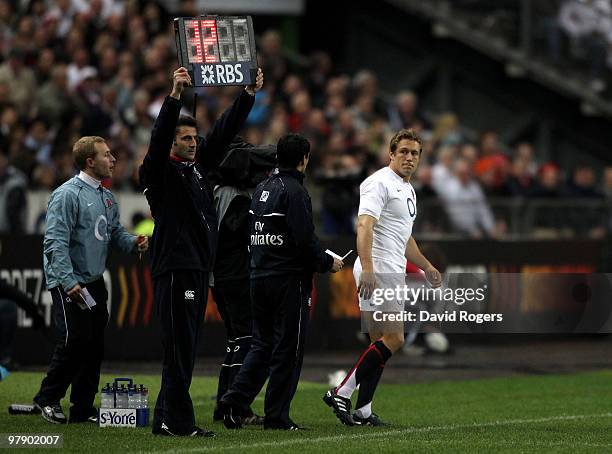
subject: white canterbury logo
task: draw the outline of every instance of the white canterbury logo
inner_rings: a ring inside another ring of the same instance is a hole
[[[259,201],[264,202],[266,202],[269,196],[269,192],[267,191],[262,191],[261,197],[260,197]]]
[[[191,290],[186,290],[185,293],[185,299],[194,300],[195,296],[195,291]]]

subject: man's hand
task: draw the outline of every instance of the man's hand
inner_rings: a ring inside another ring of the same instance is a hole
[[[180,99],[181,95],[186,86],[191,86],[191,79],[186,68],[181,67],[175,71],[173,75],[173,88],[170,96],[176,99]]]
[[[358,292],[362,299],[369,300],[372,296],[374,290],[376,286],[376,281],[374,273],[372,272],[363,271],[360,276],[358,288]]]
[[[430,265],[427,269],[424,270],[426,278],[433,288],[439,288],[442,282],[442,278],[440,273],[434,266]]]
[[[260,90],[263,86],[264,79],[263,74],[261,68],[258,68],[255,84],[249,85],[245,87],[246,92],[251,96],[255,96],[255,93]]]
[[[138,235],[135,239],[136,246],[139,253],[145,252],[148,248],[148,237],[144,235]]]
[[[337,258],[334,258],[333,260],[334,262],[332,267],[330,271],[333,273],[335,273],[342,269],[344,264],[343,265],[343,261]]]
[[[78,304],[81,303],[81,304],[85,304],[84,299],[81,294],[82,290],[81,286],[77,283],[75,286],[66,292],[68,296],[69,296],[71,300]]]

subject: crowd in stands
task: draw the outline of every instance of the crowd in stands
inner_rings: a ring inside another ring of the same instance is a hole
[[[303,132],[312,142],[313,155],[309,169],[310,180],[319,187],[322,233],[330,235],[353,233],[360,183],[368,175],[387,163],[388,138],[399,128],[415,128],[424,139],[420,168],[413,182],[419,201],[435,200],[440,203],[453,231],[473,237],[502,237],[508,232],[508,223],[491,208],[490,197],[512,200],[586,198],[597,201],[612,200],[612,166],[603,170],[600,180],[593,167],[583,163],[573,169],[563,169],[555,162],[540,162],[532,144],[523,142],[510,147],[500,144],[496,131],[483,131],[478,140],[471,141],[465,136],[459,118],[451,112],[429,118],[420,109],[417,94],[408,90],[389,96],[383,96],[375,73],[365,69],[352,74],[337,73],[327,52],[313,52],[306,67],[295,64],[284,53],[280,33],[268,29],[258,39],[258,54],[265,73],[265,88],[259,92],[243,136],[253,144],[274,143],[286,132]],[[108,139],[117,160],[114,176],[108,184],[115,190],[138,191],[137,170],[147,149],[151,127],[170,86],[171,70],[177,66],[172,22],[164,9],[154,1],[80,0],[34,0],[18,3],[0,0],[0,186],[10,173],[23,175],[29,189],[52,190],[74,174],[70,147],[80,135],[99,135]],[[198,89],[196,116],[201,131],[207,131],[214,120],[232,101],[239,87]],[[194,2],[183,2],[183,15],[195,16]],[[609,228],[605,220],[588,227]],[[13,203],[13,209],[20,209],[21,203]],[[193,109],[187,96],[187,109]],[[425,228],[436,229],[435,222]]]

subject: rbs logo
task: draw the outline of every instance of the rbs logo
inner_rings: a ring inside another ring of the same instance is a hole
[[[241,69],[241,64],[205,64],[201,66],[201,76],[203,84],[225,84],[242,83],[244,79],[244,76]]]

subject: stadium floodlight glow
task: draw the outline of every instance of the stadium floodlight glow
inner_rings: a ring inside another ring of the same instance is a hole
[[[200,86],[248,85],[255,82],[257,67],[257,61],[252,20],[250,16],[224,16],[206,15],[198,17],[182,17],[174,19],[175,37],[179,64],[188,69],[194,86]]]

